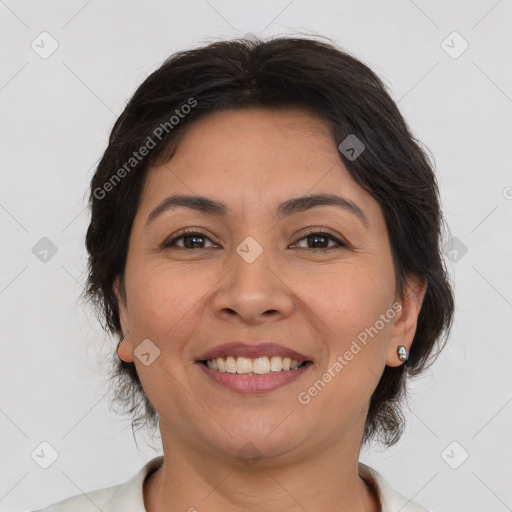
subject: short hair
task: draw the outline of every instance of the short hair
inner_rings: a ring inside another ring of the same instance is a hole
[[[387,227],[396,279],[396,290],[403,297],[406,276],[417,276],[426,282],[427,286],[407,364],[394,367],[386,366],[371,397],[363,435],[363,444],[372,439],[389,446],[397,442],[403,432],[404,418],[401,407],[406,391],[406,377],[418,375],[430,365],[445,345],[453,320],[454,296],[441,252],[443,219],[434,169],[421,144],[412,134],[382,81],[370,68],[333,43],[316,37],[276,37],[267,39],[244,38],[211,42],[200,47],[173,54],[139,86],[114,124],[107,146],[91,181],[89,204],[92,218],[85,237],[89,259],[85,297],[93,303],[105,330],[120,334],[119,305],[112,288],[115,278],[120,277],[122,294],[129,238],[148,168],[171,158],[187,127],[210,112],[249,108],[273,109],[297,107],[319,115],[327,124],[338,147],[350,134],[363,142],[365,149],[356,159],[340,150],[339,156],[353,179],[381,205]],[[132,418],[132,426],[158,426],[158,414],[144,392],[134,364],[116,358],[111,375],[115,400]],[[151,148],[142,155],[142,147]]]

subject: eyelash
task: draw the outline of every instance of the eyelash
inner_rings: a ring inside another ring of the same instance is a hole
[[[329,233],[325,232],[313,230],[303,234],[302,233],[300,238],[296,241],[298,242],[313,235],[320,235],[331,240],[336,242],[340,247],[333,246],[325,248],[299,248],[302,249],[308,249],[310,250],[324,252],[324,253],[329,252],[334,249],[348,248],[347,244],[335,237]],[[172,239],[163,243],[163,248],[167,248],[172,247],[175,243],[177,241],[188,236],[197,235],[205,238],[211,241],[209,237],[204,233],[201,232],[194,229],[184,230],[178,235],[172,238]],[[191,250],[196,250],[184,247],[179,247],[180,249]]]

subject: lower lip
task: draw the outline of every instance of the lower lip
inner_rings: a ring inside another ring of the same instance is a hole
[[[281,371],[271,372],[267,374],[249,376],[241,374],[222,372],[208,368],[205,364],[198,362],[199,367],[212,380],[234,391],[245,394],[260,394],[269,392],[279,388],[296,380],[309,369],[312,363],[308,362],[296,370]]]

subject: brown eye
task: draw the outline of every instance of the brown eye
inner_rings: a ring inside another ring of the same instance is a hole
[[[299,247],[303,248],[324,251],[328,251],[339,248],[347,247],[347,245],[332,235],[328,233],[322,232],[310,232],[297,241],[300,242],[303,240],[308,240],[307,247]],[[335,246],[329,246],[329,241],[335,241]],[[327,246],[323,245],[327,244]]]
[[[164,243],[164,248],[175,247],[186,249],[196,249],[209,248],[201,245],[203,242],[201,241],[207,240],[211,241],[205,234],[200,232],[194,231],[186,231],[188,232],[183,232],[179,235]],[[175,243],[183,239],[183,246]]]

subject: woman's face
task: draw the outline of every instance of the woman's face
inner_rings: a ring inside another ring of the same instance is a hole
[[[232,457],[247,451],[263,456],[302,457],[350,444],[359,447],[370,398],[386,365],[398,366],[397,345],[411,345],[422,294],[410,303],[395,296],[395,276],[386,226],[380,205],[350,177],[324,121],[300,109],[267,110],[251,109],[213,113],[191,125],[170,162],[150,168],[131,233],[125,275],[126,297],[118,293],[122,329],[126,337],[118,352],[123,360],[134,361],[146,394],[158,412],[163,442],[181,443],[217,457]],[[202,197],[224,206],[201,210],[202,202],[157,209],[170,196]],[[201,359],[222,355],[226,372],[207,367]],[[307,361],[300,369],[278,370],[279,363],[287,367],[286,355]],[[339,196],[339,204],[300,199],[312,195]],[[184,228],[194,234],[181,237]],[[261,347],[265,342],[280,346]],[[253,374],[230,373],[239,372],[254,370]]]

